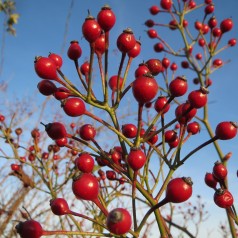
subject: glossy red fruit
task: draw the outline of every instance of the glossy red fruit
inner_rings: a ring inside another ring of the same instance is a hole
[[[83,75],[86,76],[89,74],[90,65],[88,61],[86,61],[80,66],[80,70]]]
[[[196,2],[192,0],[188,3],[188,7],[191,9],[192,9],[196,7]]]
[[[154,6],[151,6],[149,10],[152,15],[154,15],[158,14],[160,10],[158,6],[156,5],[152,5]]]
[[[93,171],[94,165],[94,160],[92,156],[90,154],[86,153],[81,153],[75,160],[75,164],[76,166],[81,172],[86,173],[91,173]]]
[[[204,180],[207,186],[211,187],[212,188],[216,189],[217,183],[217,181],[214,177],[212,173],[206,173]]]
[[[128,57],[134,58],[138,56],[140,54],[141,50],[141,42],[137,40],[135,46],[127,53]]]
[[[78,42],[79,41],[73,40],[75,41],[71,41],[70,44],[69,48],[68,49],[67,54],[69,58],[70,59],[75,61],[79,59],[80,58],[82,54],[82,50]]]
[[[236,45],[237,41],[235,38],[233,38],[228,41],[228,45],[232,47]]]
[[[188,27],[188,23],[189,24],[187,20],[185,18],[183,21],[183,26],[184,28]]]
[[[103,33],[96,39],[94,47],[95,49],[95,53],[98,55],[103,55],[105,53],[106,47],[105,38],[105,34]]]
[[[223,180],[227,177],[228,171],[225,165],[221,164],[223,163],[217,161],[214,165],[213,168],[213,176],[219,181],[225,181]]]
[[[197,113],[197,109],[196,108],[192,108],[190,104],[188,102],[181,104],[179,106],[178,105],[175,111],[176,118],[177,118],[179,123],[181,124],[185,124],[191,120],[196,114]]]
[[[212,35],[215,37],[220,37],[222,33],[220,28],[216,27],[212,29]]]
[[[84,140],[89,141],[94,139],[96,135],[96,130],[93,125],[89,124],[84,124],[84,125],[80,127],[79,133],[81,138]]]
[[[198,109],[199,108],[204,107],[207,103],[207,98],[208,90],[206,88],[202,87],[198,90],[195,90],[190,92],[188,96],[188,100],[191,106]]]
[[[183,178],[175,178],[171,180],[170,181],[167,186],[166,191],[166,197],[165,199],[169,202],[175,203],[179,203],[183,202],[187,200],[191,197],[192,193],[192,185],[193,183],[190,177],[184,178],[186,177],[181,177]]]
[[[155,76],[162,72],[163,72],[164,69],[163,68],[162,62],[158,59],[150,59],[146,61],[146,64],[150,72],[153,76]]]
[[[11,167],[12,171],[18,171],[20,169],[20,165],[13,163],[15,164],[11,164]]]
[[[116,178],[116,172],[112,170],[108,170],[107,172],[106,170],[106,176],[108,180],[115,180]]]
[[[148,142],[153,145],[158,141],[158,134],[153,135],[154,132],[154,130],[152,130],[148,133],[148,137],[150,137],[148,140]],[[153,136],[151,137],[152,134]]]
[[[151,74],[146,74],[146,75],[137,77],[134,81],[132,87],[133,94],[138,103],[144,104],[151,101],[156,95],[159,89],[159,87],[156,81]]]
[[[197,60],[201,60],[203,56],[201,55],[203,54],[199,53],[195,55],[195,56]]]
[[[54,60],[51,59],[47,57],[43,57],[39,56],[41,57],[36,57],[34,64],[35,70],[37,74],[40,78],[54,80],[57,78],[57,67]]]
[[[161,0],[160,3],[161,8],[163,8],[165,10],[170,10],[173,4],[172,0]]]
[[[154,48],[154,51],[158,53],[162,52],[163,50],[164,52],[164,45],[163,44],[159,42],[160,43],[156,43],[153,48]]]
[[[215,16],[214,16],[210,18],[208,22],[208,26],[212,29],[216,27],[217,25],[217,20]]]
[[[225,190],[220,188],[217,190],[216,191],[214,195],[214,201],[216,205],[222,208],[228,208],[232,206],[234,202],[234,199],[232,194],[227,190]]]
[[[181,63],[181,67],[185,69],[189,68],[189,65],[188,61],[182,61]]]
[[[170,93],[172,97],[178,97],[182,96],[187,92],[188,86],[187,81],[185,77],[178,77],[180,76],[177,77],[173,80],[170,82],[169,87]]]
[[[34,220],[28,220],[24,222],[20,222],[16,227],[17,233],[20,234],[21,238],[40,238],[43,234],[43,229],[40,223]]]
[[[109,212],[109,213],[106,220],[106,224],[109,231],[117,235],[122,235],[128,232],[130,229],[132,225],[132,219],[130,214],[126,209],[122,208],[116,208]]]
[[[133,124],[125,124],[123,125],[122,126],[122,132],[125,137],[130,138],[135,138],[137,134],[137,127]]]
[[[4,122],[5,118],[5,116],[1,114],[0,115],[0,122]]]
[[[198,21],[195,21],[194,26],[196,30],[200,31],[201,30],[203,25],[202,22]]]
[[[164,57],[162,60],[162,65],[166,70],[170,65],[170,60],[168,58]]]
[[[44,124],[45,128],[45,129],[49,137],[54,140],[61,139],[65,137],[67,137],[67,133],[65,127],[62,123],[58,122],[52,122],[54,123],[49,123],[45,125]]]
[[[199,46],[204,47],[206,43],[204,39],[202,38],[201,37],[198,41]]]
[[[133,31],[129,28],[126,29],[121,33],[117,39],[117,46],[119,50],[123,53],[126,53],[130,51],[135,46],[136,42],[136,40],[134,36]]]
[[[178,68],[177,64],[176,63],[172,63],[170,67],[170,68],[172,71],[176,71]]]
[[[157,38],[158,35],[156,30],[154,29],[150,29],[146,31],[148,32],[147,33],[150,38],[153,39]]]
[[[178,27],[178,22],[174,19],[175,20],[171,20],[168,25],[170,26],[168,27],[172,30],[176,30]]]
[[[60,69],[63,63],[62,57],[60,55],[53,53],[49,53],[48,58],[52,59],[55,63],[58,70],[59,69]]]
[[[49,96],[53,94],[57,91],[57,87],[56,86],[52,81],[45,79],[41,80],[37,85],[37,87],[40,93],[46,96]]]
[[[224,19],[220,24],[220,28],[222,33],[225,33],[229,31],[233,28],[233,22],[231,18],[226,18],[228,19]]]
[[[148,27],[152,27],[156,24],[155,23],[153,20],[149,19],[145,21],[145,25]]]
[[[206,4],[210,4],[214,1],[212,0],[204,0],[204,3]]]
[[[64,147],[65,146],[68,144],[68,139],[65,137],[63,137],[63,138],[55,140],[56,145],[60,147]]]
[[[85,20],[82,26],[82,31],[83,35],[88,42],[91,43],[95,42],[97,38],[101,35],[101,28],[100,26],[93,16],[89,15]]]
[[[220,59],[215,59],[212,63],[214,68],[217,68],[222,66],[223,65],[223,61]]]
[[[62,103],[62,105],[61,105],[64,111],[68,116],[75,117],[83,115],[85,112],[86,111],[85,104],[80,98],[67,98],[69,99],[65,99]]]
[[[165,132],[164,135],[165,142],[168,143],[175,141],[177,137],[177,132],[174,130],[169,130]]]
[[[162,96],[158,97],[154,104],[155,111],[156,110],[159,114],[161,111],[163,115],[164,114],[169,111],[170,107],[170,104],[167,103],[168,101],[166,97],[165,96]]]
[[[143,167],[146,161],[146,156],[142,150],[136,148],[132,148],[129,153],[127,159],[129,166],[135,171],[137,171]]]
[[[68,88],[63,87],[59,87],[54,93],[55,94],[53,94],[56,99],[59,100],[63,100],[67,98],[71,95],[70,90],[66,89]]]
[[[67,202],[64,198],[56,198],[51,200],[50,199],[50,204],[52,212],[56,215],[60,216],[63,215],[70,214],[70,210]]]
[[[74,180],[73,181],[72,186],[72,190],[74,194],[78,199],[89,200],[95,200],[98,198],[99,190],[99,184],[97,178],[93,175],[89,173],[84,173],[82,174]]]
[[[135,78],[137,78],[146,74],[149,73],[149,70],[146,64],[145,63],[141,63],[141,65],[140,63],[138,67],[135,71]]]
[[[176,139],[170,142],[168,142],[169,147],[171,148],[169,149],[176,148],[179,144],[179,138],[180,137],[176,136]]]
[[[200,132],[200,124],[199,123],[195,121],[196,122],[192,122],[187,125],[187,132],[193,135],[194,135]]]
[[[206,6],[204,10],[204,11],[206,15],[210,14],[214,12],[215,8],[214,4],[210,4]]]
[[[116,90],[117,92],[117,88],[118,76],[116,75],[114,75],[110,77],[109,82],[109,86],[111,90],[115,92]],[[121,89],[123,83],[123,79],[121,76],[119,79],[119,89]]]
[[[104,32],[107,32],[111,30],[115,24],[116,21],[116,17],[114,13],[109,5],[104,5],[101,9],[97,16],[97,20],[102,30],[103,28]]]
[[[237,127],[236,123],[227,121],[223,121],[225,122],[220,122],[217,126],[215,132],[216,137],[221,140],[228,140],[234,138],[237,134]]]

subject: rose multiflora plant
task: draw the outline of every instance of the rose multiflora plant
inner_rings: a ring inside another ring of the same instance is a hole
[[[70,148],[77,159],[67,161],[71,170],[62,186],[71,181],[71,196],[84,202],[96,205],[95,213],[100,214],[99,219],[72,211],[65,198],[58,197],[57,186],[53,187],[48,183],[53,199],[48,206],[56,216],[69,215],[82,218],[98,227],[95,232],[84,230],[75,225],[75,230],[46,230],[38,221],[31,219],[19,223],[15,228],[22,238],[56,235],[109,236],[126,236],[139,237],[153,213],[161,237],[172,237],[171,222],[162,216],[162,209],[169,203],[183,203],[193,195],[193,186],[191,175],[174,177],[174,172],[202,148],[214,143],[220,161],[214,164],[211,174],[204,171],[205,184],[214,189],[214,203],[219,207],[225,209],[231,233],[235,238],[235,227],[238,222],[232,194],[228,187],[228,171],[227,164],[229,156],[222,153],[218,140],[231,140],[237,135],[237,124],[232,121],[221,121],[213,131],[208,119],[207,106],[209,99],[209,91],[213,90],[210,75],[224,65],[222,59],[218,59],[217,55],[228,48],[236,45],[235,38],[228,39],[226,46],[222,46],[227,33],[232,30],[233,24],[231,17],[223,20],[219,24],[211,14],[214,10],[214,5],[211,0],[197,6],[195,1],[185,1],[174,3],[169,0],[161,0],[160,5],[151,7],[150,12],[154,18],[158,14],[167,14],[171,19],[169,23],[157,22],[151,19],[145,21],[149,38],[159,40],[154,47],[155,53],[166,52],[166,57],[145,59],[134,71],[134,79],[129,78],[128,74],[134,58],[140,54],[143,43],[136,39],[132,29],[128,28],[123,30],[115,43],[121,55],[120,63],[116,72],[108,72],[108,66],[110,62],[109,51],[111,45],[110,34],[116,22],[116,16],[108,5],[102,7],[96,18],[89,14],[82,24],[82,35],[90,46],[89,61],[80,63],[81,56],[87,54],[81,50],[78,40],[71,41],[66,55],[73,63],[81,84],[81,88],[75,86],[63,72],[63,58],[55,53],[50,53],[47,57],[39,56],[35,58],[34,65],[36,73],[41,79],[37,86],[41,95],[50,96],[60,102],[61,110],[68,116],[74,118],[85,118],[86,122],[76,130],[70,131],[68,126],[59,121],[42,123],[48,136],[54,141],[59,148]],[[136,124],[132,122],[129,116],[125,125],[120,121],[119,113],[120,107],[127,96],[132,96],[137,109]],[[184,44],[175,49],[157,33],[156,27],[166,27],[173,34],[178,33]],[[199,133],[201,125],[207,130],[209,138],[184,155],[184,149],[189,139]],[[108,150],[97,139],[97,125],[110,131],[117,144]],[[176,71],[179,66],[171,61],[173,57],[179,57],[181,61],[181,69],[188,70],[194,73],[196,79],[192,82],[198,87],[194,90],[188,90],[191,83],[184,75],[177,75]],[[126,183],[131,206],[116,208],[117,192]],[[98,97],[94,87],[92,71],[97,67],[99,68],[102,88],[102,100]],[[189,31],[186,16],[196,11],[203,11],[203,19],[194,21],[193,31]],[[110,121],[90,111],[88,107],[94,107],[109,115]],[[143,212],[143,216],[138,216],[138,207],[141,202],[147,205]],[[36,131],[32,135],[37,146],[39,136]],[[151,117],[145,118],[145,111],[150,111]],[[15,164],[12,171],[22,171]],[[36,170],[34,166],[35,158],[32,154],[32,168]],[[154,158],[159,165],[155,169]],[[33,149],[39,152],[36,145]],[[107,187],[105,180],[110,181]],[[43,175],[41,181],[46,182]],[[46,168],[41,163],[42,169]]]

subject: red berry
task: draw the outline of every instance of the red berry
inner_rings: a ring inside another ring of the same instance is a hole
[[[130,51],[135,46],[136,42],[136,40],[134,36],[133,31],[129,28],[126,29],[121,33],[117,39],[117,46],[119,50],[123,53],[126,53]]]
[[[53,94],[56,99],[58,100],[62,100],[67,98],[71,95],[70,90],[66,89],[68,88],[63,87],[59,87],[54,93],[55,94]]]
[[[70,45],[67,52],[68,57],[72,60],[76,60],[75,61],[79,59],[80,58],[82,54],[82,50],[78,42],[79,41],[73,40],[75,41],[71,41],[70,44]]]
[[[152,130],[148,133],[148,137],[150,137],[148,141],[150,144],[155,144],[158,140],[158,134],[156,134],[151,137],[151,136],[154,132],[154,130]]]
[[[122,208],[116,208],[109,212],[109,213],[106,220],[106,224],[109,231],[117,235],[122,235],[126,233],[130,230],[132,223],[131,215],[130,214],[126,209]]]
[[[193,135],[198,134],[196,133],[200,132],[200,126],[198,122],[192,122],[188,124],[187,127],[187,132]]]
[[[214,177],[212,173],[206,173],[204,180],[207,186],[211,187],[212,188],[216,189],[217,183],[217,181]]]
[[[18,171],[20,169],[20,165],[16,164],[11,164],[11,167],[12,171]]]
[[[4,122],[5,118],[5,116],[1,114],[0,115],[0,122]]]
[[[44,124],[45,128],[45,129],[49,137],[54,140],[61,139],[65,137],[67,137],[67,133],[65,127],[62,123],[58,122],[52,122],[54,123],[49,123],[45,125]]]
[[[215,16],[214,16],[210,18],[208,22],[208,26],[212,29],[216,27],[217,25],[217,21]]]
[[[118,76],[116,75],[112,76],[111,76],[109,80],[109,86],[111,89],[111,90],[115,92],[116,90],[117,92],[117,88]],[[119,79],[119,89],[121,89],[123,83],[123,79],[121,76]]]
[[[197,60],[201,60],[202,58],[202,54],[200,53],[196,54],[195,56]]]
[[[68,143],[68,141],[66,137],[63,137],[63,138],[55,140],[56,145],[60,147],[63,147],[67,145]]]
[[[188,22],[185,18],[183,21],[183,26],[184,28],[188,27]]]
[[[37,75],[41,78],[45,79],[49,79],[53,80],[57,78],[57,67],[54,60],[51,59],[47,57],[36,57],[35,61],[34,62],[35,72],[36,70]]]
[[[127,159],[129,166],[135,171],[137,171],[143,167],[146,161],[146,156],[142,150],[138,149],[132,148],[129,153]]]
[[[135,98],[139,103],[144,104],[152,100],[156,95],[159,89],[159,87],[155,79],[151,75],[145,74],[147,75],[137,77],[134,81],[132,87],[133,94]]]
[[[233,38],[228,41],[228,45],[232,47],[236,45],[237,41],[235,38]]]
[[[172,71],[176,71],[177,69],[178,68],[176,63],[172,63],[170,67],[170,68]]]
[[[101,35],[101,28],[100,26],[93,16],[89,15],[85,20],[82,26],[82,31],[83,35],[88,42],[91,43],[95,42],[97,38]]]
[[[197,110],[196,108],[192,108],[190,104],[187,102],[182,104],[181,104],[176,108],[175,113],[176,117],[178,120],[180,124],[185,124],[191,120],[196,114]]]
[[[116,17],[114,13],[111,9],[110,6],[106,5],[102,7],[100,12],[99,12],[97,16],[97,20],[101,28],[106,32],[110,31],[114,25],[116,21]]]
[[[188,5],[189,8],[192,9],[196,7],[196,2],[192,0],[191,0]]]
[[[154,48],[154,51],[159,53],[160,52],[164,51],[164,45],[163,44],[159,42],[160,43],[156,43],[153,48]]]
[[[62,57],[59,55],[54,53],[50,53],[48,56],[48,58],[52,59],[55,63],[58,70],[59,69],[60,69],[63,63]]]
[[[232,206],[234,202],[234,199],[232,195],[228,190],[224,190],[220,188],[217,190],[216,191],[214,195],[214,201],[216,205],[222,208],[228,208]]]
[[[169,23],[169,28],[172,30],[176,30],[178,27],[178,22],[174,19],[175,20],[171,20]]]
[[[115,171],[111,170],[107,170],[109,171],[106,171],[106,176],[108,180],[115,180],[116,179],[116,175]]]
[[[216,137],[221,140],[227,140],[231,139],[235,137],[237,133],[237,126],[234,122],[224,121],[225,122],[220,122],[217,126],[215,132]]]
[[[145,25],[148,27],[152,27],[156,24],[155,23],[153,20],[149,19],[145,21]]]
[[[20,222],[16,227],[17,233],[19,233],[21,237],[22,238],[40,238],[43,234],[43,229],[40,223],[34,220],[28,220],[24,222]]]
[[[149,10],[152,15],[154,15],[158,14],[160,10],[158,6],[154,5],[152,6],[151,6]]]
[[[128,52],[127,51],[128,57],[134,58],[137,57],[140,53],[141,49],[141,45],[140,41],[136,41],[136,43],[134,47]]]
[[[97,199],[99,192],[99,184],[97,178],[93,175],[89,173],[83,173],[73,181],[72,186],[72,190],[75,196],[79,199],[87,200],[91,200],[92,201]]]
[[[75,160],[75,164],[76,166],[81,172],[86,173],[91,173],[93,171],[94,165],[94,160],[92,156],[90,154],[86,153],[81,153]]]
[[[146,64],[145,63],[141,63],[141,65],[140,63],[138,67],[135,71],[135,78],[137,78],[146,74],[149,73],[149,70]]]
[[[224,20],[220,23],[220,28],[222,33],[225,33],[229,31],[233,28],[233,22],[231,18],[228,18]]]
[[[148,36],[152,39],[157,38],[158,35],[156,30],[154,29],[151,29],[147,30],[147,32]]]
[[[81,65],[80,69],[81,73],[85,76],[86,76],[90,73],[89,72],[90,65],[88,61],[86,61]]]
[[[187,177],[189,178],[181,177],[183,178],[175,178],[171,180],[170,181],[167,186],[166,191],[166,197],[165,199],[169,202],[175,203],[179,203],[183,202],[187,200],[191,197],[192,193],[192,183],[193,185],[191,178]]]
[[[207,4],[212,4],[212,1],[214,0],[204,0],[204,3]]]
[[[123,125],[122,126],[122,132],[125,137],[130,138],[135,138],[137,134],[137,127],[133,124],[125,124]]]
[[[169,87],[170,93],[172,97],[179,97],[184,95],[187,91],[188,87],[187,80],[186,81],[185,77],[178,77],[180,76],[177,77],[173,80],[170,82]]]
[[[155,102],[154,106],[155,110],[159,113],[162,112],[162,114],[164,114],[169,111],[170,107],[170,104],[167,103],[167,98],[163,96],[160,96],[160,98],[159,96]]]
[[[198,41],[199,46],[204,47],[206,43],[204,39],[202,38],[201,37]]]
[[[217,161],[214,165],[213,168],[213,176],[219,181],[224,181],[224,180],[226,177],[228,173],[226,166],[225,166],[220,162]]]
[[[81,138],[84,140],[88,141],[93,140],[96,135],[96,129],[90,124],[84,124],[84,125],[80,127],[79,133]]]
[[[182,61],[181,63],[181,67],[185,69],[189,68],[189,65],[188,61]]]
[[[161,61],[157,59],[148,59],[150,60],[146,61],[146,64],[150,72],[153,76],[155,76],[162,72],[163,72],[163,67]]]
[[[52,81],[45,79],[44,79],[38,83],[37,87],[40,93],[46,96],[52,95],[53,94],[57,91],[57,87],[56,86]]]
[[[179,145],[179,139],[176,135],[176,139],[168,143],[168,144],[170,148],[170,149],[175,148]]]
[[[212,64],[213,64],[213,67],[217,68],[222,66],[223,65],[223,61],[220,59],[215,59]]]
[[[167,69],[168,68],[170,64],[170,60],[168,58],[164,58],[163,57],[162,62],[163,67]]]
[[[204,35],[208,33],[210,29],[208,25],[207,24],[203,24],[201,31],[203,35],[204,33]]]
[[[165,10],[170,10],[173,4],[172,0],[161,0],[160,2],[160,6]]]
[[[214,4],[210,4],[206,6],[204,10],[204,11],[206,15],[210,14],[214,12],[215,8]]]
[[[67,98],[69,99],[65,99],[62,103],[62,107],[64,111],[68,116],[75,117],[83,115],[85,112],[86,111],[85,104],[80,98]]]
[[[165,142],[169,143],[175,141],[177,137],[177,132],[173,130],[169,130],[164,133]]]
[[[191,106],[198,109],[199,108],[204,107],[207,103],[207,98],[208,90],[206,88],[202,87],[200,88],[202,89],[191,91],[188,96],[188,100]]]
[[[105,34],[103,33],[96,39],[95,43],[94,48],[95,46],[95,51],[97,55],[102,55],[104,54],[106,49],[105,38]]]
[[[51,200],[50,199],[50,204],[52,212],[56,215],[60,216],[63,215],[70,214],[70,210],[67,202],[64,198],[56,198]]]
[[[202,29],[203,25],[200,21],[195,21],[194,25],[195,29],[200,31]]]
[[[222,33],[220,28],[216,27],[214,29],[213,27],[212,34],[214,37],[220,37]]]

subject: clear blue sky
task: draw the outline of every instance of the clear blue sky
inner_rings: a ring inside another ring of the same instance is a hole
[[[136,37],[141,38],[142,46],[142,54],[133,62],[133,67],[135,67],[144,60],[155,57],[162,58],[164,54],[155,54],[152,49],[153,45],[156,41],[148,38],[145,32],[146,28],[143,24],[148,18],[151,18],[148,9],[151,5],[158,5],[159,1],[153,0],[144,1],[142,0],[132,0],[128,1],[122,0],[94,1],[96,0],[79,1],[75,0],[66,34],[65,48],[63,48],[66,20],[69,13],[70,5],[71,1],[57,0],[46,0],[36,1],[16,0],[17,11],[20,15],[19,23],[16,25],[17,33],[17,37],[7,36],[6,38],[4,54],[4,66],[2,74],[0,76],[0,80],[10,80],[9,85],[9,100],[13,99],[15,94],[19,97],[27,95],[31,95],[37,92],[36,87],[39,80],[34,71],[34,57],[40,55],[47,56],[49,52],[61,53],[63,49],[63,58],[65,62],[63,70],[66,75],[71,75],[73,66],[66,56],[67,48],[71,40],[78,40],[83,50],[83,55],[82,60],[89,57],[88,45],[82,37],[81,28],[82,23],[87,15],[88,8],[92,15],[96,16],[101,7],[106,3],[110,5],[114,11],[117,17],[117,22],[111,34],[112,49],[116,49],[115,41],[124,28],[131,27]],[[214,129],[218,122],[226,120],[238,121],[238,106],[237,102],[238,74],[238,46],[227,50],[222,56],[225,61],[231,59],[231,62],[212,76],[214,84],[211,90],[210,97],[211,102],[210,109],[210,118],[213,122]],[[206,172],[211,170],[213,163],[217,160],[212,149],[206,149],[198,154],[199,158],[191,160],[183,169],[178,171],[181,174],[193,174],[196,179],[195,188],[196,193],[203,193],[206,199],[212,199],[213,194],[211,190],[205,187],[203,183],[203,176]],[[238,37],[238,13],[237,15],[238,4],[238,0],[228,0],[226,1],[214,0],[216,17],[218,21],[232,16],[234,24],[233,32],[227,34],[226,40],[221,44],[225,44],[229,38]],[[229,166],[230,177],[233,182],[231,188],[234,192],[234,196],[238,199],[236,187],[237,179],[235,175],[237,169],[238,147],[238,138],[230,142],[226,142],[222,143],[224,152],[233,151],[233,156]],[[189,18],[189,24],[193,26],[193,21],[202,19],[199,14]],[[216,212],[222,212],[221,209],[216,207],[212,204],[207,204]],[[164,20],[159,14],[158,17],[153,17],[154,20]],[[40,95],[36,95],[37,101],[44,98]],[[185,72],[188,78],[193,76],[188,72]],[[119,60],[114,58],[115,61],[110,62],[112,65]],[[173,39],[175,45],[178,39]],[[195,145],[191,143],[191,149]],[[130,73],[133,75],[133,68]],[[0,110],[4,110],[1,105]],[[204,1],[199,0],[200,3]]]

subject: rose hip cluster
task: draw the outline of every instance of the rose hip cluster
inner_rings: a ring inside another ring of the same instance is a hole
[[[172,178],[174,171],[185,163],[194,153],[217,140],[228,140],[234,138],[237,133],[237,125],[230,121],[225,121],[218,124],[214,134],[210,139],[191,151],[185,156],[181,153],[181,149],[191,136],[199,133],[201,123],[207,123],[207,118],[199,119],[196,112],[206,110],[208,99],[208,88],[213,84],[209,77],[211,73],[224,65],[223,61],[217,58],[213,60],[214,56],[225,48],[236,45],[235,39],[230,39],[227,46],[217,49],[224,34],[232,29],[233,24],[231,18],[223,20],[218,29],[215,15],[207,19],[214,11],[214,4],[210,1],[205,1],[199,8],[204,7],[204,18],[202,22],[195,21],[196,36],[192,36],[188,30],[188,23],[184,17],[192,11],[197,9],[195,1],[178,1],[180,15],[174,10],[176,7],[172,0],[160,0],[160,7],[152,6],[149,10],[153,16],[163,13],[171,15],[171,21],[167,24],[156,23],[151,19],[146,21],[145,25],[149,27],[148,36],[160,40],[154,47],[156,52],[165,52],[170,55],[182,57],[186,60],[181,61],[181,68],[193,70],[197,78],[192,81],[200,86],[188,93],[188,81],[184,75],[176,75],[177,64],[165,56],[161,59],[151,58],[143,62],[136,68],[133,81],[128,83],[127,76],[133,59],[139,55],[142,45],[135,37],[131,28],[125,29],[118,37],[116,43],[118,49],[121,53],[121,60],[117,72],[108,77],[108,54],[110,33],[116,21],[116,17],[108,5],[104,6],[99,12],[96,19],[89,14],[82,25],[82,32],[84,39],[90,44],[90,59],[79,66],[79,60],[83,53],[78,40],[71,41],[67,54],[69,59],[73,61],[83,90],[76,87],[62,72],[63,61],[60,55],[51,52],[47,57],[36,57],[34,66],[37,74],[42,80],[38,84],[39,92],[46,96],[52,96],[60,102],[61,107],[65,114],[71,117],[87,117],[95,123],[87,123],[82,125],[73,133],[68,132],[66,126],[61,122],[55,122],[43,124],[48,135],[58,146],[71,148],[69,141],[74,141],[83,145],[86,149],[75,153],[74,166],[75,175],[72,184],[72,191],[77,199],[93,202],[106,217],[101,221],[77,212],[71,211],[67,202],[64,198],[54,198],[50,203],[52,212],[57,216],[72,215],[80,217],[97,224],[113,234],[122,235],[128,232],[138,238],[142,228],[150,214],[154,212],[161,232],[161,237],[170,237],[170,233],[160,213],[159,208],[168,203],[181,203],[187,201],[192,195],[192,181],[190,177],[184,177]],[[219,163],[214,166],[212,174],[207,174],[205,180],[206,184],[215,189],[214,201],[218,206],[228,209],[233,205],[233,197],[226,188],[226,167]],[[107,203],[101,195],[107,178],[113,191],[117,192],[120,186],[125,183],[131,187],[132,212],[124,208],[115,208],[108,212]],[[136,126],[127,119],[125,124],[118,120],[117,112],[121,101],[130,90],[138,106],[137,121]],[[39,223],[33,220],[29,220],[19,224],[16,229],[22,238],[38,238],[43,235],[60,234],[56,231],[44,231]],[[181,32],[185,47],[175,51],[152,27],[162,26]],[[97,123],[114,133],[119,144],[109,149],[104,149],[97,139]],[[139,225],[136,215],[136,192],[140,193],[150,207]],[[150,166],[151,158],[159,158],[161,167],[166,164],[169,172],[161,188],[156,190],[161,174],[160,167],[155,173]],[[102,101],[98,97],[93,84],[92,70],[95,65],[93,58],[97,58],[101,78],[102,94]],[[87,104],[102,110],[110,116],[110,123],[87,109]],[[151,121],[145,122],[143,111],[153,109]],[[165,120],[174,108],[173,119],[169,121]],[[153,181],[152,185],[147,181],[150,174]],[[232,209],[229,214],[236,220],[235,214]],[[194,55],[195,47],[202,50]],[[73,234],[61,230],[62,235]],[[126,67],[123,67],[126,58],[128,59]],[[164,191],[165,198],[160,200]],[[157,77],[162,79],[159,85]],[[221,188],[216,188],[218,181]],[[111,97],[108,96],[111,89]],[[97,171],[99,178],[95,175]]]

